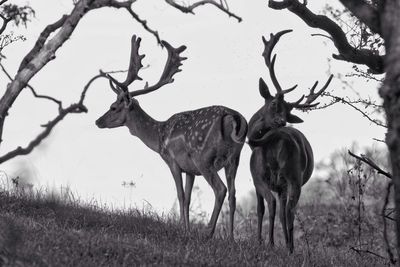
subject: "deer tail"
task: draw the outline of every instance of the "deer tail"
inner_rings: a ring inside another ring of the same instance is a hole
[[[267,132],[265,135],[258,139],[250,139],[249,138],[248,143],[251,147],[262,146],[267,146],[280,140],[283,140],[292,141],[292,138],[290,134],[285,131],[280,131],[279,127],[278,129],[274,129]]]
[[[247,122],[243,116],[239,114],[229,114],[224,117],[223,122],[226,126],[229,122],[229,124],[232,128],[230,135],[231,139],[235,142],[240,144],[244,144],[247,133],[248,127]],[[226,129],[227,128],[223,127],[225,131]]]

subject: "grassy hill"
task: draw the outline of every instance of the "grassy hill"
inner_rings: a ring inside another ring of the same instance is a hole
[[[254,236],[256,227],[255,218],[251,218],[247,227],[238,226],[234,243],[221,234],[222,225],[217,226],[220,232],[212,239],[207,239],[203,233],[205,227],[201,224],[194,224],[190,233],[186,233],[174,217],[162,217],[146,210],[111,211],[98,207],[39,193],[11,193],[3,190],[0,194],[0,261],[2,266],[136,266],[140,265],[195,266],[253,266],[257,265],[268,266],[378,266],[387,264],[387,261],[367,253],[357,254],[346,245],[325,245],[330,237],[319,228],[328,226],[326,224],[316,225],[312,221],[320,217],[314,209],[314,217],[304,216],[310,221],[296,227],[298,233],[305,232],[310,238],[304,238],[304,234],[297,235],[295,253],[290,256],[281,242],[274,248],[270,248],[266,245],[259,245]],[[317,209],[323,212],[327,209]],[[330,223],[335,223],[332,217]]]

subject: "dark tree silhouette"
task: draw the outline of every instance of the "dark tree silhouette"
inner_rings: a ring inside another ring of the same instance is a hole
[[[383,107],[385,112],[388,130],[386,136],[386,143],[389,149],[392,168],[392,178],[394,186],[396,210],[397,246],[398,258],[400,258],[400,26],[400,0],[339,0],[348,11],[355,18],[364,26],[368,28],[367,32],[379,36],[383,42],[385,50],[381,51],[375,47],[361,46],[357,47],[348,40],[346,34],[337,22],[324,15],[316,14],[307,7],[307,1],[301,2],[297,0],[286,0],[280,1],[268,0],[269,7],[278,10],[286,9],[293,13],[303,20],[308,26],[323,30],[332,41],[337,49],[337,53],[333,55],[333,59],[342,60],[356,64],[360,64],[368,67],[369,73],[378,74],[386,74],[382,85],[379,89],[379,93],[384,101]]]

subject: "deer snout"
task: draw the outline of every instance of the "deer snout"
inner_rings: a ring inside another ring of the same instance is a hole
[[[95,123],[98,128],[105,128],[105,126],[101,119],[102,118],[100,118],[96,120]]]

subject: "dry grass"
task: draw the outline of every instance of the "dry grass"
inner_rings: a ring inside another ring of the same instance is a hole
[[[183,265],[230,266],[253,266],[257,265],[274,266],[380,266],[387,262],[370,255],[358,255],[345,246],[334,246],[326,245],[322,236],[317,242],[312,243],[311,259],[307,256],[306,240],[300,236],[296,241],[296,252],[290,256],[284,247],[279,245],[273,249],[257,243],[253,237],[256,227],[253,218],[247,227],[239,227],[241,231],[249,231],[245,233],[238,233],[235,243],[224,237],[222,224],[218,227],[220,231],[214,239],[206,239],[203,233],[204,225],[195,223],[190,233],[186,233],[174,217],[161,217],[153,212],[144,210],[112,211],[93,205],[84,204],[72,197],[59,197],[42,193],[27,193],[4,191],[0,193],[0,257],[1,265],[8,266],[123,266],[156,265],[179,266]],[[312,232],[308,235],[315,239],[318,232]],[[315,226],[312,222],[307,222],[306,226]]]

